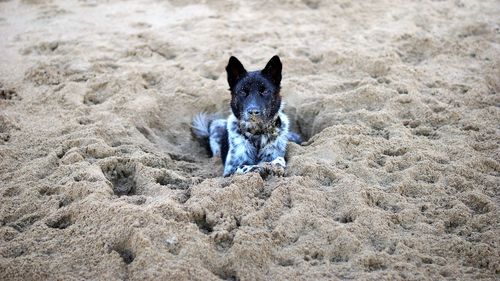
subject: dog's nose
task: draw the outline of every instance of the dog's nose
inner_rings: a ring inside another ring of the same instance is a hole
[[[260,113],[261,113],[259,109],[255,108],[251,108],[247,110],[247,112],[249,115],[256,116],[260,115]]]

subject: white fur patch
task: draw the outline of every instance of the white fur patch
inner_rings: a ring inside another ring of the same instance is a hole
[[[272,161],[271,162],[271,163],[273,166],[276,165],[283,167],[283,168],[286,167],[286,162],[284,158],[282,157],[278,157]]]

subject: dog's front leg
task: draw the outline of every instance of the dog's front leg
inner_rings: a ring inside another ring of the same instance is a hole
[[[284,158],[286,150],[287,141],[283,138],[279,138],[274,142],[269,144],[262,149],[259,154],[261,161],[259,164],[264,169],[265,173],[278,176],[283,176],[285,172],[286,162]]]
[[[223,176],[226,177],[232,175],[230,174],[237,173],[244,174],[250,172],[256,172],[261,168],[257,165],[254,165],[256,152],[254,147],[246,140],[242,138],[238,137],[233,137],[230,141],[228,154],[226,159]]]

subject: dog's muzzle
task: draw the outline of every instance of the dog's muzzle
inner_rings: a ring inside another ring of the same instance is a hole
[[[244,115],[245,115],[245,120],[249,122],[262,122],[263,120],[262,116],[263,118],[262,112],[259,108],[255,107],[248,107],[246,111]]]

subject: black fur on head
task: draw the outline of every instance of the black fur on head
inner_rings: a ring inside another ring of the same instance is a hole
[[[247,72],[239,60],[232,56],[226,68],[228,81],[231,93],[231,106],[233,113],[239,120],[247,123],[251,123],[253,127],[267,127],[269,122],[274,122],[277,114],[281,105],[280,86],[282,75],[282,65],[278,56],[273,56],[264,69],[257,71]]]

